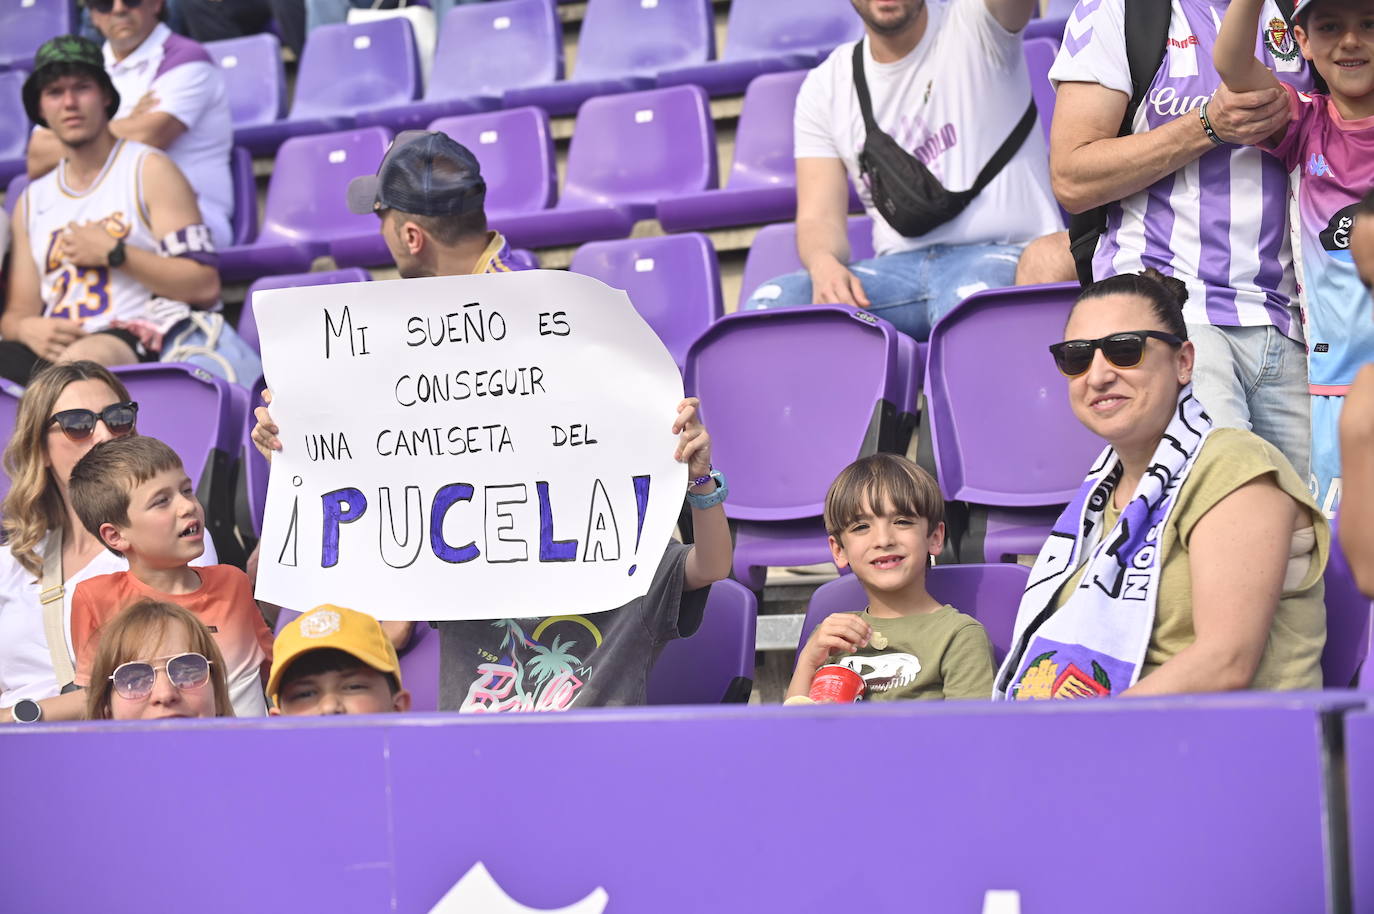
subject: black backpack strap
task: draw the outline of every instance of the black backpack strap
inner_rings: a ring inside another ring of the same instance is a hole
[[[867,132],[871,133],[879,130],[873,115],[870,96],[864,71],[863,52],[866,39],[861,39],[855,43],[853,54],[853,81]]]
[[[991,182],[1019,150],[1027,137],[1038,120],[1038,112],[1033,94],[1019,122],[982,169],[974,183],[966,193],[971,197],[976,196]]]
[[[1133,89],[1117,136],[1131,135],[1136,113],[1164,58],[1172,5],[1164,0],[1124,0],[1124,29],[1127,58]],[[1074,258],[1080,283],[1085,286],[1093,282],[1092,259],[1107,220],[1108,204],[1071,216],[1069,230],[1071,251]]]

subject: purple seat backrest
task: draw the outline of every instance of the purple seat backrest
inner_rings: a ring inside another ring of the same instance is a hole
[[[279,40],[272,33],[262,33],[233,39],[206,42],[205,47],[216,61],[224,75],[234,126],[239,127],[267,124],[282,118],[286,110],[286,81]]]
[[[443,132],[468,148],[478,159],[487,186],[485,208],[488,216],[524,213],[546,209],[552,206],[557,196],[556,158],[547,113],[539,107],[522,107],[486,113],[440,118],[430,124],[430,129]]]
[[[1056,97],[1054,88],[1049,79],[1049,70],[1058,52],[1059,46],[1057,41],[1049,38],[1036,38],[1023,41],[1023,48],[1033,96],[1037,106],[1039,119],[1046,139],[1048,141]]]
[[[421,84],[417,49],[409,20],[397,17],[362,23],[321,25],[311,31],[301,58],[290,116],[292,120],[353,114],[360,109],[404,104],[418,97]]]
[[[1030,41],[1045,38],[1053,40],[1057,49],[1062,40],[1067,22],[1066,18],[1047,18],[1032,18],[1023,33],[1023,40]]]
[[[1030,571],[1028,566],[1010,563],[942,565],[930,568],[927,574],[927,590],[933,597],[978,620],[987,631],[998,663],[1010,651],[1017,611]],[[812,595],[803,623],[798,649],[804,645],[813,628],[827,616],[836,612],[858,612],[867,604],[861,583],[852,575],[845,575],[821,586]]]
[[[730,7],[723,60],[743,60],[769,56],[784,52],[812,52],[828,50],[848,41],[856,40],[863,35],[862,22],[850,5],[829,0],[791,0],[783,4],[775,0],[733,0]]]
[[[753,679],[757,616],[756,598],[748,588],[733,580],[725,579],[711,585],[701,624],[695,634],[668,643],[650,672],[647,685],[647,702],[652,705],[673,704],[718,704],[737,679]]]
[[[703,422],[711,430],[715,463],[728,468],[732,492],[725,509],[730,517],[743,520],[774,521],[820,517],[827,488],[841,469],[864,452],[876,410],[882,401],[899,399],[906,378],[898,379],[897,330],[866,312],[841,306],[732,313],[714,323],[690,348],[684,372],[687,395],[701,397]]]
[[[40,0],[26,4],[16,0],[8,0],[0,5],[0,67],[30,67],[34,54],[43,42],[55,36],[73,32],[76,23],[73,16],[74,4],[67,0]]]
[[[1327,688],[1349,688],[1362,664],[1366,662],[1374,616],[1374,604],[1357,587],[1333,526],[1329,560],[1324,574],[1326,617],[1326,640],[1322,655],[1323,684]],[[1365,685],[1372,683],[1367,673],[1363,677]]]
[[[0,439],[6,447],[13,433],[19,402],[24,392],[23,388],[6,379],[0,379]],[[11,482],[2,464],[0,464],[0,501],[8,492]]]
[[[22,172],[11,179],[7,187],[4,205],[6,214],[12,214],[20,196],[29,183],[29,178]]]
[[[260,291],[322,285],[371,281],[371,277],[367,270],[355,267],[338,270],[270,276],[258,279],[249,287],[237,328],[239,335],[255,349],[260,351],[260,342],[253,305],[255,294]]]
[[[696,85],[683,86],[591,98],[579,110],[568,154],[565,188],[559,207],[602,206],[619,202],[656,203],[660,198],[710,189],[717,185],[717,164],[714,125],[706,92]]]
[[[0,125],[4,125],[0,132],[0,160],[24,158],[26,152],[30,125],[23,105],[21,89],[28,74],[22,70],[0,72]]]
[[[199,492],[203,493],[202,482],[217,452],[234,459],[241,439],[240,429],[229,383],[193,366],[170,363],[153,363],[117,367],[112,370],[128,388],[133,399],[139,403],[138,430],[140,434],[158,438],[173,448],[182,459],[186,470]]]
[[[596,0],[588,5],[578,38],[578,53],[572,77],[579,80],[620,77],[634,74],[649,75],[659,70],[704,63],[714,56],[714,18],[710,0],[661,0],[651,3],[640,0]]]
[[[555,9],[547,0],[498,0],[482,4],[456,5],[445,17],[441,25],[434,62],[425,98],[433,100],[502,93],[508,89],[551,83],[563,77],[563,51],[562,28]]]
[[[795,185],[795,159],[793,155],[793,118],[797,94],[807,71],[794,71],[760,75],[751,81],[746,91],[736,134],[735,152],[727,187],[734,189],[774,185]]]
[[[411,711],[438,711],[439,661],[440,634],[425,622],[418,621],[411,639],[404,653],[400,655],[401,685],[412,695]],[[283,608],[279,613],[274,633],[279,633],[285,626],[301,615],[300,611]]]
[[[351,131],[289,138],[278,150],[267,193],[262,227],[256,243],[279,242],[295,243],[303,240],[327,240],[368,230],[376,231],[379,224],[374,214],[353,214],[346,206],[346,185],[356,176],[375,173],[390,142],[392,132],[379,126]]]
[[[680,367],[684,363],[689,346],[723,311],[716,253],[709,239],[698,233],[684,233],[662,237],[594,242],[582,245],[573,256],[569,269],[599,279],[612,287],[625,290],[635,308],[664,343]]]
[[[1046,346],[1060,339],[1079,286],[1075,283],[982,291],[966,299],[935,325],[929,343],[926,379],[927,409],[941,488],[945,498],[1001,507],[1030,507],[1063,504],[1071,500],[1096,455],[1106,445],[1075,418],[1069,406],[1066,380],[1057,370]]]
[[[741,301],[745,300],[762,284],[779,276],[802,269],[802,265],[797,252],[795,222],[767,225],[757,233],[748,253],[741,284]],[[851,252],[851,261],[872,258],[872,220],[866,216],[851,216],[846,223]]]
[[[257,193],[256,180],[253,170],[252,154],[245,147],[235,146],[231,152],[230,165],[233,188],[234,209],[232,221],[232,244],[241,245],[249,243],[257,233]]]
[[[265,379],[261,378],[253,386],[248,403],[249,409],[242,430],[243,434],[242,445],[244,481],[247,498],[247,521],[254,536],[261,537],[270,465],[257,450],[250,436],[256,420],[252,411],[263,404],[262,394],[266,386]]]

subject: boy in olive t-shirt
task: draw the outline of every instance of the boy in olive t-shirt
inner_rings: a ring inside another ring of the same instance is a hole
[[[877,454],[858,460],[840,473],[827,494],[824,517],[835,562],[841,569],[850,568],[863,587],[869,604],[865,611],[834,613],[818,624],[800,652],[788,693],[789,699],[808,695],[814,674],[822,665],[837,663],[855,671],[865,680],[864,700],[990,698],[995,670],[990,642],[980,622],[931,597],[924,586],[930,556],[940,554],[944,542],[943,502],[935,480],[909,460],[893,454]]]

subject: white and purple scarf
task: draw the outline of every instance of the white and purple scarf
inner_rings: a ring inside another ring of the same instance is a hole
[[[1106,448],[1053,528],[1034,565],[1017,614],[1012,647],[996,676],[994,700],[1097,697],[1118,694],[1137,682],[1154,625],[1160,574],[1160,541],[1178,495],[1213,425],[1187,384],[1180,393],[1177,408],[1129,502],[1113,527],[1104,530],[1104,512],[1124,471],[1115,449]],[[1058,592],[1081,566],[1087,567],[1069,599],[1056,610]]]

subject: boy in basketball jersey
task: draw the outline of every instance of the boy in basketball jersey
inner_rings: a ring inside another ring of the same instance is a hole
[[[50,361],[91,359],[107,366],[157,360],[164,334],[194,308],[212,307],[220,298],[217,257],[187,180],[165,154],[144,144],[115,138],[107,124],[120,103],[97,46],[86,39],[65,34],[43,44],[35,56],[35,69],[23,85],[23,102],[31,121],[50,128],[63,148],[59,166],[27,187],[12,215],[13,252],[7,308],[0,320],[0,375],[24,384],[33,371]]]

